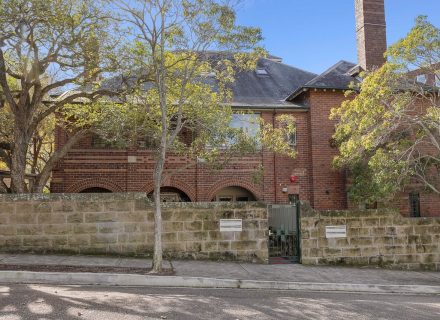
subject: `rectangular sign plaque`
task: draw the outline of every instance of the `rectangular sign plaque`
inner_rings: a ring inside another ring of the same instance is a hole
[[[242,231],[242,219],[220,219],[220,230],[221,232],[230,231]]]
[[[326,226],[326,238],[346,238],[347,236],[346,225],[341,225],[337,226]]]

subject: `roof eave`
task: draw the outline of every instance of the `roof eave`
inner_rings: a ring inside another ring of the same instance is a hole
[[[289,101],[290,102],[302,93],[307,91],[310,89],[332,90],[336,90],[341,91],[351,90],[351,88],[347,87],[324,86],[306,86],[306,85],[299,88],[286,98],[285,101]]]

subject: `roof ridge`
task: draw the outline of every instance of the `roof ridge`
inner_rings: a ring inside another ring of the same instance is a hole
[[[312,79],[303,86],[306,86],[312,83],[318,79],[322,77],[323,77],[328,74],[332,71],[337,68],[337,66],[341,65],[343,63],[347,63],[352,64],[354,63],[344,60],[339,60],[338,62],[334,64],[323,72]]]
[[[260,59],[264,59],[278,64],[282,64],[282,65],[287,67],[293,69],[306,73],[316,76],[318,76],[319,75],[315,73],[310,71],[305,70],[301,68],[299,68],[295,66],[290,65],[283,62],[276,62],[270,59],[265,57],[261,57]]]

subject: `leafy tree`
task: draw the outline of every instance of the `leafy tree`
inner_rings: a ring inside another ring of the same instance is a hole
[[[70,148],[86,134],[88,128],[76,126],[74,122],[70,122],[69,130],[69,141],[59,150],[47,153],[44,147],[44,161],[34,161],[42,155],[42,145],[48,146],[44,141],[48,136],[48,125],[52,127],[55,114],[62,114],[65,106],[77,102],[93,101],[105,94],[113,94],[101,89],[96,89],[93,83],[101,73],[111,70],[114,60],[112,53],[115,46],[115,40],[110,41],[110,31],[109,16],[103,9],[101,1],[84,0],[0,0],[0,98],[1,128],[9,128],[5,140],[0,141],[0,156],[11,170],[12,191],[17,193],[42,191],[48,180],[54,164],[67,153]],[[27,185],[25,179],[27,168],[37,174],[36,180],[31,190]],[[29,156],[35,158],[29,164]],[[82,104],[76,104],[76,108],[81,108]],[[43,132],[46,138],[40,137]],[[63,90],[65,94],[57,94]]]
[[[120,14],[119,19],[129,26],[133,43],[126,51],[128,56],[124,60],[132,64],[131,72],[121,78],[119,84],[126,87],[125,101],[108,107],[113,116],[105,118],[100,134],[108,139],[135,141],[139,139],[146,140],[154,153],[155,165],[154,170],[155,236],[153,266],[153,272],[160,272],[162,268],[162,224],[160,190],[164,177],[164,167],[167,154],[171,152],[183,155],[209,163],[218,165],[223,161],[243,152],[251,152],[261,144],[270,142],[272,149],[294,156],[294,152],[286,143],[286,135],[294,130],[292,119],[286,116],[279,118],[280,127],[273,128],[268,124],[263,125],[259,141],[241,130],[228,127],[233,115],[228,103],[232,96],[230,85],[237,71],[253,69],[260,53],[252,51],[261,38],[259,29],[239,26],[236,22],[234,10],[229,1],[203,0],[176,0],[122,1],[116,0],[111,3]]]
[[[347,100],[339,107],[333,109],[331,116],[339,120],[334,137],[339,144],[340,155],[336,157],[335,162],[338,166],[345,166],[350,169],[354,181],[349,193],[354,200],[371,202],[390,197],[410,183],[440,195],[440,104],[438,83],[440,83],[440,30],[427,21],[426,17],[418,17],[415,25],[405,38],[390,47],[387,52],[388,62],[381,67],[366,74],[361,84],[350,93],[352,99]]]

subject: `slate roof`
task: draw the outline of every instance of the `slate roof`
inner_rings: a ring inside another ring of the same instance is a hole
[[[232,106],[238,108],[251,108],[255,109],[274,108],[304,108],[304,106],[295,104],[285,100],[287,96],[294,91],[317,76],[317,74],[305,71],[285,64],[281,62],[281,58],[269,55],[268,58],[260,58],[257,64],[257,70],[265,70],[266,74],[259,74],[255,71],[247,71],[236,74],[235,81],[231,85],[233,96]],[[135,80],[135,78],[127,79],[120,76],[116,76],[105,80],[101,83],[101,88],[116,91],[124,84],[127,85]],[[209,77],[202,80],[209,83],[215,91],[217,86],[215,79]],[[225,55],[221,53],[214,52],[209,55],[209,59],[216,59],[216,55]],[[146,82],[144,90],[148,90],[152,85]],[[80,89],[87,91],[91,88],[84,87]]]
[[[232,85],[233,97],[233,101],[232,106],[239,107],[251,107],[255,108],[274,107],[298,107],[285,100],[288,95],[317,76],[316,74],[309,72],[269,59],[261,58],[257,64],[257,69],[263,69],[268,73],[262,76],[255,71],[242,72],[236,75],[235,81]]]
[[[349,71],[355,67],[356,67],[356,64],[342,60],[337,63],[321,74],[317,76],[300,87],[291,93],[286,100],[291,101],[292,100],[305,89],[309,88],[326,89],[330,89],[345,90],[350,88],[350,83],[357,82],[356,78],[350,75]]]
[[[350,83],[357,82],[356,78],[350,75],[350,70],[356,67],[356,64],[342,60],[331,67],[320,75],[293,67],[282,63],[280,58],[272,56],[268,56],[268,58],[260,58],[257,64],[257,70],[264,70],[263,74],[252,71],[247,71],[238,73],[235,78],[235,82],[230,85],[233,92],[233,100],[231,104],[233,107],[240,108],[262,109],[267,108],[308,108],[302,104],[294,103],[294,98],[298,96],[304,89],[312,88],[345,90],[350,88]],[[106,89],[117,91],[122,84],[128,80],[117,76],[106,80],[102,82],[102,87]],[[216,88],[216,82],[214,78],[208,78],[202,80],[210,83],[214,91]],[[209,56],[210,59],[216,59],[216,55],[225,55],[222,53],[211,52]],[[148,90],[152,85],[147,83],[144,88]],[[127,81],[134,81],[134,78]]]

